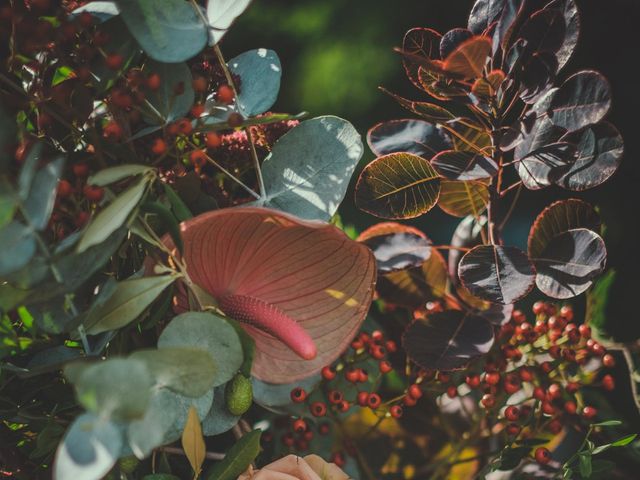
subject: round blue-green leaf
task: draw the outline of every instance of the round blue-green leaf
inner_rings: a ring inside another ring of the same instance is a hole
[[[119,457],[123,446],[122,432],[111,422],[92,413],[85,413],[77,418],[66,433],[63,440],[58,449],[55,458],[53,476],[54,480],[99,480],[109,472]]]
[[[228,410],[226,406],[225,395],[225,384],[214,388],[214,394],[213,403],[210,410],[202,422],[203,435],[210,436],[221,434],[229,430],[239,422],[240,416],[232,415]]]
[[[144,51],[155,60],[167,63],[178,63],[190,59],[201,51],[206,45],[208,36],[207,27],[192,4],[183,0],[117,0],[122,16],[130,31]]]
[[[36,242],[32,230],[20,222],[14,221],[0,229],[0,245],[2,245],[0,252],[0,277],[16,271],[25,266],[31,259],[35,253],[36,247]]]
[[[101,0],[93,1],[72,11],[69,16],[72,19],[76,17],[81,13],[85,12],[89,13],[100,22],[110,19],[111,17],[119,15],[120,11],[115,1]]]
[[[194,103],[195,95],[192,84],[193,80],[190,68],[184,63],[163,63],[149,60],[145,66],[144,70],[147,75],[155,73],[160,77],[161,81],[158,89],[149,93],[147,99],[156,110],[156,114],[145,114],[145,120],[150,123],[155,124],[169,123],[187,114]]]
[[[282,68],[279,58],[275,51],[262,48],[245,52],[232,59],[228,63],[229,69],[241,78],[241,86],[237,101],[239,111],[246,117],[257,115],[266,112],[275,102],[279,93]]]
[[[290,396],[292,388],[300,387],[310,393],[321,380],[319,373],[299,381],[289,384],[272,384],[261,381],[252,377],[253,393],[254,401],[265,408],[272,410],[287,406],[293,403]]]
[[[252,0],[209,0],[207,6],[207,16],[209,23],[209,44],[214,45],[220,41],[236,18],[247,8]]]
[[[207,351],[212,356],[218,367],[216,374],[214,375],[213,386],[221,385],[232,379],[243,363],[243,351],[241,342],[233,326],[224,319],[212,313],[196,312],[187,312],[176,317],[172,320],[159,337],[158,344],[159,349],[170,347],[188,347],[197,348]]]

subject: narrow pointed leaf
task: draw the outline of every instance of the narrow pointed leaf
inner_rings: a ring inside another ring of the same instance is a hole
[[[403,344],[410,359],[423,368],[441,370],[454,370],[462,368],[474,358],[487,353],[490,349],[494,340],[493,327],[481,317],[457,310],[450,310],[430,315],[424,320],[419,320],[412,323],[403,334]]]
[[[554,237],[540,255],[533,259],[537,269],[536,284],[543,293],[551,297],[562,299],[571,298],[580,294],[590,287],[596,277],[604,270],[606,259],[606,247],[601,237],[593,231],[583,228],[568,230]]]
[[[391,153],[406,152],[429,159],[442,150],[450,148],[451,144],[447,134],[440,128],[426,121],[410,119],[402,119],[379,123],[370,129],[367,136],[367,141],[372,151],[378,156],[386,155]]]
[[[187,422],[183,431],[181,443],[187,458],[194,472],[194,479],[198,478],[205,460],[206,448],[203,436],[201,424],[195,407],[191,406],[188,413]]]
[[[480,298],[496,303],[511,304],[523,297],[533,288],[535,281],[535,270],[526,254],[515,247],[510,247],[491,245],[482,245],[472,249],[463,256],[458,267],[459,276],[464,286],[468,289],[470,293]]]
[[[87,183],[91,185],[104,186],[114,183],[127,178],[143,174],[152,170],[152,168],[147,165],[131,164],[126,164],[104,169],[93,175],[88,178]]]
[[[585,126],[599,122],[608,112],[611,106],[611,88],[606,78],[599,73],[594,71],[585,70],[577,73],[567,79],[562,85],[554,96],[550,106],[550,118],[553,124],[571,131],[577,130]]]
[[[356,205],[361,209],[378,217],[392,219],[403,219],[416,217],[425,213],[433,207],[437,201],[440,190],[440,178],[428,161],[418,156],[406,153],[394,153],[377,158],[364,169],[357,182],[355,195]]]
[[[591,205],[581,200],[575,199],[557,201],[546,208],[538,215],[531,228],[528,239],[528,252],[530,257],[533,258],[540,256],[554,237],[569,230],[580,228],[586,228],[599,233],[601,224],[600,217]]]
[[[245,471],[258,455],[260,451],[260,444],[261,430],[254,430],[240,438],[228,452],[226,452],[224,460],[216,464],[207,474],[207,480],[235,480]]]

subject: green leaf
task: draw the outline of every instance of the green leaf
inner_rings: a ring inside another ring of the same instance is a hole
[[[180,197],[171,186],[170,187],[167,183],[163,183],[163,187],[168,200],[171,206],[171,208],[178,221],[182,222],[194,217],[192,213]]]
[[[176,476],[169,474],[150,474],[152,475],[147,475],[142,478],[142,480],[180,480],[180,478]]]
[[[248,467],[255,459],[260,451],[260,444],[261,430],[254,430],[241,437],[231,449],[226,454],[224,460],[216,464],[208,473],[206,478],[209,480],[236,480]]]
[[[612,447],[618,447],[625,446],[634,441],[637,436],[637,434],[630,434],[616,441],[611,444]]]
[[[64,164],[64,158],[59,158],[49,163],[35,174],[30,190],[29,194],[24,203],[24,210],[30,224],[37,230],[43,230],[47,225],[53,209],[56,196],[58,180],[60,178]]]
[[[93,335],[107,331],[119,329],[133,321],[158,297],[163,290],[176,280],[178,275],[167,275],[147,277],[125,280],[118,283],[112,296],[100,307],[92,310],[85,321],[88,333]]]
[[[586,323],[598,330],[601,335],[606,331],[607,316],[606,311],[612,290],[616,277],[616,271],[612,269],[608,269],[604,274],[595,281],[592,287],[587,292],[587,298]]]
[[[167,230],[172,240],[180,253],[183,253],[183,243],[179,225],[177,220],[173,213],[168,208],[156,201],[147,201],[141,205],[141,211],[148,212],[157,215],[161,223]]]
[[[20,174],[18,178],[18,192],[21,199],[26,200],[31,190],[32,183],[38,166],[42,157],[42,150],[43,146],[42,143],[35,143],[29,150],[23,165],[20,171]]]
[[[86,413],[75,419],[65,436],[57,451],[54,463],[54,469],[53,477],[59,480],[67,479],[82,480],[98,480],[108,473],[116,462],[123,448],[123,441],[121,432],[116,425],[92,413]]]
[[[155,389],[143,419],[131,421],[127,428],[129,443],[134,453],[138,458],[142,459],[149,455],[153,449],[161,445],[169,443],[179,439],[186,423],[189,409],[194,405],[200,419],[204,419],[211,408],[214,396],[213,389],[201,397],[195,398],[189,398],[163,388]]]
[[[275,51],[262,48],[245,52],[227,62],[231,72],[239,76],[241,80],[241,89],[236,100],[239,111],[245,118],[263,113],[270,109],[276,101],[280,87],[281,74],[282,70],[280,60]]]
[[[105,186],[117,182],[126,178],[136,176],[153,170],[152,168],[146,165],[130,164],[126,164],[104,169],[93,175],[88,178],[87,183],[92,185]]]
[[[164,63],[149,61],[145,66],[144,71],[147,75],[156,74],[160,77],[160,87],[155,91],[149,92],[147,99],[161,117],[155,115],[145,114],[146,122],[153,124],[166,124],[186,115],[194,104],[195,94],[192,85],[193,81],[191,70],[186,63]]]
[[[258,205],[278,209],[306,219],[329,221],[344,198],[352,174],[363,152],[363,146],[360,136],[350,123],[338,117],[326,116],[304,121],[280,138],[275,144],[271,153],[264,161],[262,170],[266,191],[265,198],[255,203]]]
[[[593,427],[607,427],[618,426],[622,425],[622,421],[618,420],[607,420],[609,421],[605,421],[597,423],[590,425]]]
[[[405,219],[417,217],[429,211],[436,203],[440,194],[441,182],[438,174],[427,160],[421,157],[407,153],[392,153],[378,158],[365,167],[360,176],[356,185],[355,198],[356,204],[360,209],[378,217],[390,219]]]
[[[0,245],[2,245],[0,252],[0,277],[16,271],[27,265],[36,252],[36,242],[32,230],[24,224],[13,220],[12,222],[0,229]]]
[[[184,62],[199,53],[206,45],[208,36],[207,27],[191,4],[182,0],[118,0],[121,14],[131,33],[145,52],[153,59],[161,62],[172,63]]]
[[[591,453],[587,452],[581,452],[579,456],[579,470],[581,475],[586,478],[590,477],[592,473],[592,460]]]
[[[240,370],[248,379],[251,375],[251,369],[255,354],[255,341],[241,326],[238,321],[231,319],[226,320],[234,327],[242,345],[244,359]]]
[[[188,312],[175,317],[164,330],[158,340],[158,348],[161,350],[168,347],[189,347],[198,348],[209,352],[217,364],[218,368],[213,380],[213,386],[222,385],[231,379],[243,364],[243,352],[240,340],[234,328],[224,319],[212,313],[198,312]]]
[[[100,243],[104,241],[115,231],[127,221],[131,213],[139,203],[145,193],[149,180],[144,178],[114,199],[110,205],[100,211],[86,229],[83,234],[77,247],[77,252],[80,253],[92,246]]]
[[[60,66],[55,70],[51,85],[54,86],[58,85],[63,82],[71,78],[75,78],[75,73],[71,67],[65,66]]]
[[[147,408],[151,395],[152,380],[151,375],[144,362],[134,359],[114,358],[85,366],[75,366],[75,371],[70,367],[64,371],[74,380],[76,388],[78,400],[87,410],[98,414],[104,418],[112,418],[125,421],[143,417]]]
[[[208,352],[193,348],[164,348],[160,350],[143,350],[135,352],[129,357],[144,362],[151,374],[155,378],[157,387],[166,387],[176,392],[189,397],[200,397],[213,388],[213,381],[216,370],[216,365]]]

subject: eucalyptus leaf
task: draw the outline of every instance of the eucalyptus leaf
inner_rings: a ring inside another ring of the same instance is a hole
[[[58,449],[54,460],[53,475],[54,480],[98,480],[108,473],[119,458],[123,445],[123,440],[121,432],[113,423],[92,413],[85,413],[74,420],[64,437]]]
[[[209,0],[207,6],[206,12],[209,23],[209,45],[215,45],[220,41],[236,18],[244,12],[251,2],[251,0]]]
[[[104,305],[92,310],[85,321],[87,333],[94,335],[104,332],[121,328],[133,321],[171,284],[176,280],[177,275],[162,275],[124,280],[118,283],[114,292]]]
[[[144,178],[138,182],[113,200],[108,206],[98,213],[85,230],[77,246],[77,252],[82,253],[90,247],[98,244],[104,241],[128,220],[131,213],[137,206],[145,193],[149,180]]]
[[[245,52],[227,62],[231,72],[239,76],[241,80],[241,88],[236,100],[239,112],[245,117],[257,115],[265,112],[271,108],[276,101],[280,87],[281,74],[282,70],[279,58],[275,51],[262,48]]]
[[[145,112],[145,120],[152,124],[166,124],[186,115],[194,104],[195,98],[195,93],[193,89],[193,79],[191,70],[186,63],[163,63],[151,60],[146,63],[144,71],[147,75],[156,74],[160,77],[160,85],[158,89],[148,93],[147,99],[160,117]]]
[[[138,350],[129,357],[144,362],[159,387],[165,387],[188,397],[200,397],[213,388],[213,381],[216,370],[216,365],[208,352],[194,348],[164,348],[160,350]]]
[[[104,169],[93,175],[88,178],[87,183],[91,185],[104,186],[114,183],[124,179],[152,171],[151,167],[147,165],[130,164],[126,164]]]
[[[33,179],[29,194],[24,203],[24,210],[29,222],[35,229],[40,231],[44,229],[47,225],[53,209],[56,196],[58,181],[62,173],[64,162],[64,158],[58,158],[45,166],[36,173]]]
[[[133,359],[113,358],[95,363],[82,368],[75,382],[78,400],[86,409],[99,415],[104,418],[111,418],[124,421],[140,418],[145,414],[151,395],[152,377],[144,362]]]
[[[3,248],[0,252],[0,276],[4,276],[16,271],[27,265],[35,253],[36,249],[36,242],[33,231],[25,225],[17,221],[13,221],[0,229],[0,244]]]
[[[76,18],[81,12],[87,12],[97,19],[101,22],[109,19],[120,14],[120,11],[115,1],[101,0],[96,1],[92,1],[84,5],[73,10],[70,15],[71,18]]]
[[[158,346],[160,350],[170,347],[190,347],[204,350],[212,356],[218,367],[213,379],[213,386],[219,386],[230,380],[240,368],[243,362],[243,351],[241,342],[233,326],[223,318],[212,313],[198,312],[188,312],[175,317],[163,331],[158,340]]]
[[[182,0],[118,0],[117,3],[120,8],[122,16],[130,31],[144,51],[154,60],[169,63],[178,63],[190,59],[201,51],[207,43],[207,27],[193,5]]]
[[[225,384],[214,388],[214,394],[213,403],[210,410],[202,421],[202,428],[205,436],[211,436],[220,434],[226,432],[235,426],[241,418],[240,416],[232,415],[227,408],[225,398]]]
[[[363,146],[360,136],[352,125],[345,120],[331,116],[324,116],[302,122],[279,139],[274,146],[272,152],[264,161],[262,170],[266,191],[265,198],[255,204],[284,211],[305,219],[328,221],[333,216],[344,197],[352,174],[363,152]]]
[[[32,183],[36,173],[37,169],[42,157],[43,143],[37,143],[30,147],[25,159],[18,178],[18,192],[20,197],[23,201],[27,199],[31,190]]]

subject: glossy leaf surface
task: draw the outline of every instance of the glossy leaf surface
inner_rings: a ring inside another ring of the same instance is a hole
[[[463,151],[448,150],[441,152],[431,159],[431,164],[440,175],[450,180],[476,180],[490,178],[497,174],[498,168],[496,163],[490,158],[479,155],[473,152]]]
[[[228,65],[231,72],[239,76],[241,80],[241,89],[238,95],[237,102],[238,108],[241,114],[246,117],[257,115],[265,112],[271,108],[276,101],[280,87],[282,69],[280,60],[277,54],[272,50],[262,48],[245,52],[228,61]]]
[[[392,153],[406,152],[429,159],[442,150],[449,148],[451,144],[447,134],[440,128],[423,120],[401,119],[379,123],[370,129],[367,136],[367,141],[374,154],[380,156]]]

